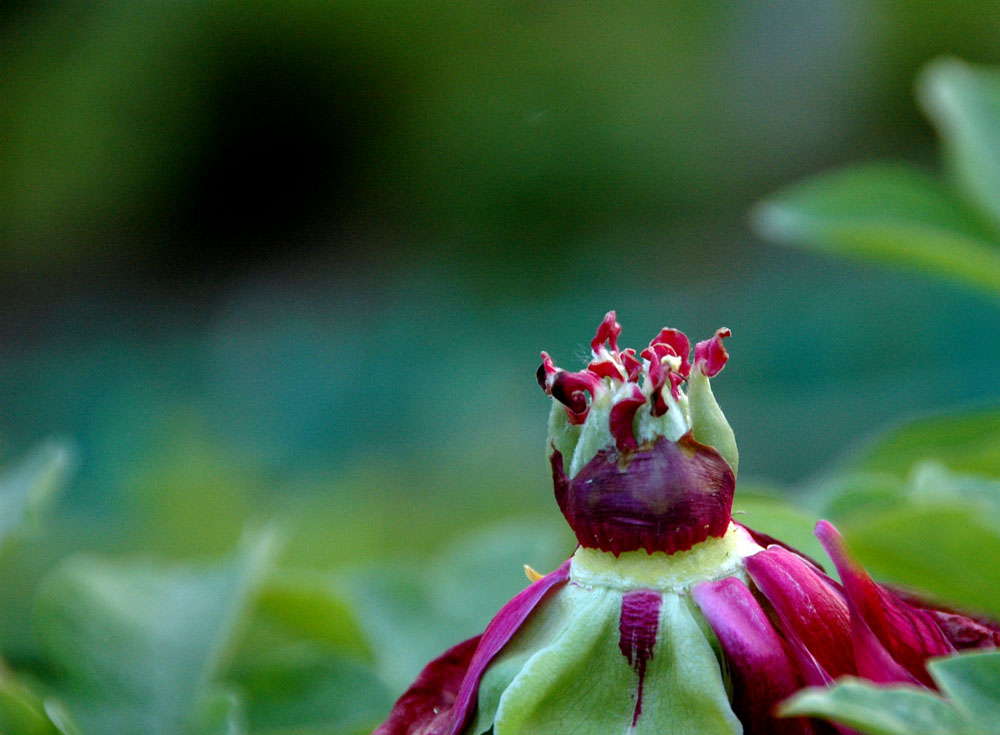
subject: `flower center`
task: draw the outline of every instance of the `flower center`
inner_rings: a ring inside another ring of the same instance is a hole
[[[613,553],[580,546],[572,557],[570,572],[570,581],[585,587],[601,587],[622,590],[650,589],[682,593],[698,582],[711,581],[734,576],[745,579],[744,559],[763,550],[743,528],[731,523],[722,537],[711,537],[687,550],[668,554],[658,551],[651,554],[643,550],[625,552],[616,557]]]

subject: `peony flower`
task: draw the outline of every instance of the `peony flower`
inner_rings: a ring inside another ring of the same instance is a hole
[[[1000,626],[935,607],[876,583],[849,556],[843,540],[831,524],[820,520],[815,532],[841,577],[839,584],[813,560],[785,544],[731,520],[738,456],[734,434],[715,400],[710,383],[729,359],[722,340],[731,334],[725,328],[695,346],[692,362],[688,337],[674,329],[663,329],[640,353],[617,346],[621,329],[611,311],[599,325],[588,366],[577,373],[559,369],[544,351],[537,377],[542,389],[553,398],[547,444],[556,500],[580,543],[572,557],[549,575],[528,574],[535,581],[505,605],[481,635],[458,644],[426,666],[373,735],[606,735],[616,733],[699,735],[803,735],[837,731],[817,720],[777,718],[774,706],[803,686],[824,686],[847,674],[880,683],[901,682],[933,687],[924,660],[962,649],[1000,645]]]

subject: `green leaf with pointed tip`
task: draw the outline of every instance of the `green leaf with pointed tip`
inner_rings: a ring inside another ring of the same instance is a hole
[[[261,586],[256,613],[261,622],[279,625],[293,633],[337,651],[359,657],[369,657],[370,650],[349,602],[339,595],[328,574],[282,569],[271,573]]]
[[[976,504],[958,503],[921,503],[901,506],[897,509],[845,525],[843,529],[852,553],[876,576],[918,589],[938,599],[1000,618],[1000,577],[995,561],[1000,558],[1000,526]]]
[[[7,469],[0,479],[0,551],[6,541],[16,534],[26,525],[36,521],[38,517],[54,499],[63,486],[72,464],[72,453],[68,446],[60,442],[52,441],[36,449],[12,468]]]
[[[1000,475],[1000,411],[995,406],[972,411],[939,413],[905,423],[889,431],[862,450],[850,462],[851,466],[870,471],[894,473],[899,476],[906,476],[917,461],[929,459],[937,460],[952,470],[982,474]]]
[[[755,207],[753,214],[754,227],[762,237],[784,244],[804,246],[824,251],[907,265],[967,284],[1000,296],[1000,247],[996,234],[985,229],[968,207],[933,178],[915,169],[900,165],[865,165],[828,173],[779,192]]]
[[[797,694],[783,704],[780,711],[783,716],[809,716],[833,720],[871,735],[987,735],[988,731],[976,728],[948,703],[939,697],[914,687],[876,687],[846,676],[831,688],[808,688]]]
[[[219,663],[247,615],[251,599],[272,555],[273,537],[264,533],[227,561],[211,565],[158,564],[148,561],[114,562],[84,557],[70,558],[45,578],[39,593],[35,623],[41,645],[58,676],[50,684],[87,735],[125,735],[140,732],[152,735],[178,735],[197,722],[198,709],[211,693],[210,685]]]
[[[1000,653],[977,651],[935,660],[928,664],[929,672],[943,693],[952,701],[956,708],[964,713],[974,722],[984,727],[989,726],[996,727],[1000,720]]]
[[[925,68],[918,79],[917,87],[918,97],[927,116],[934,124],[943,143],[945,161],[957,184],[986,217],[990,218],[995,228],[1000,230],[1000,69],[973,66],[956,59],[946,58],[934,61]]]

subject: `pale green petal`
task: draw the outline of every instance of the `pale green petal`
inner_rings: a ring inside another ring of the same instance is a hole
[[[646,673],[642,711],[635,729],[631,729],[639,678],[619,649],[619,622],[623,592],[601,587],[590,588],[570,583],[548,598],[490,666],[480,684],[478,711],[467,735],[481,735],[492,726],[494,735],[598,735],[633,732],[637,735],[738,735],[743,731],[730,707],[717,657],[686,596],[664,593],[660,619],[660,634]]]

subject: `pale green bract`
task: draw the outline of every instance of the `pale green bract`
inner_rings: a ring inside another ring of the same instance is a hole
[[[493,735],[606,735],[613,732],[640,735],[739,735],[744,731],[730,705],[725,673],[717,641],[688,592],[696,583],[731,575],[746,580],[743,558],[761,550],[743,530],[733,525],[724,537],[707,541],[692,550],[671,555],[641,551],[623,553],[620,557],[594,549],[578,549],[571,566],[569,582],[552,593],[492,662],[481,680],[475,719],[465,730],[466,735],[481,735],[492,730]],[[656,641],[644,675],[640,717],[634,720],[639,678],[620,648],[620,619],[626,594],[652,587],[661,595]]]

